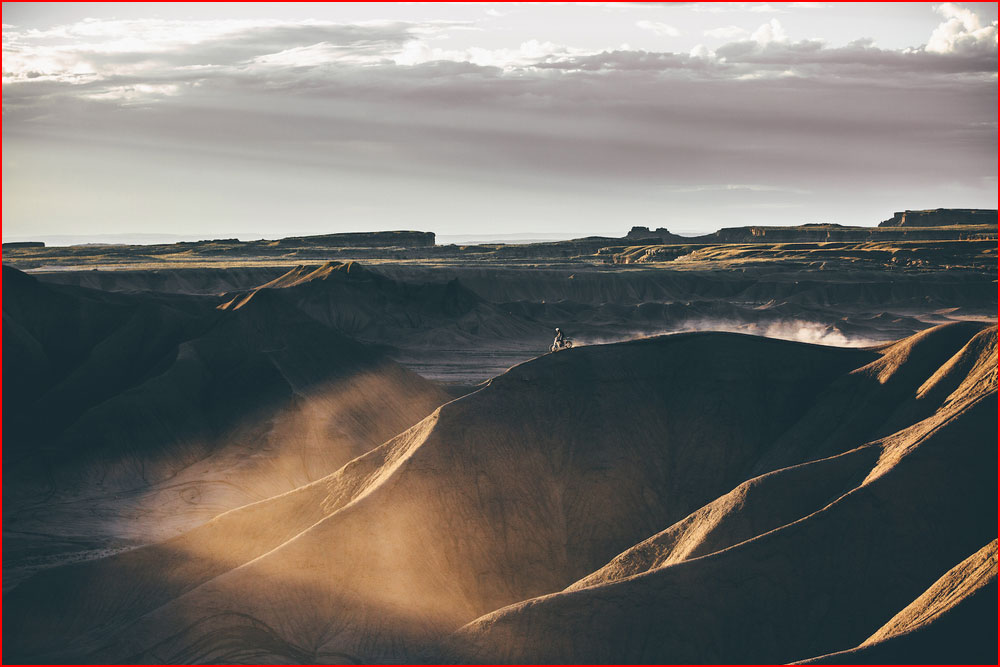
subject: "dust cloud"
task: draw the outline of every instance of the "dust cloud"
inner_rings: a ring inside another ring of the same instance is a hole
[[[737,333],[784,340],[837,347],[854,348],[868,347],[895,340],[898,336],[888,333],[883,336],[859,335],[848,334],[828,325],[813,321],[795,319],[773,322],[742,322],[720,319],[686,320],[680,327],[657,330],[647,330],[631,332],[618,336],[579,336],[575,338],[575,345],[588,345],[607,344],[671,334],[710,331]]]

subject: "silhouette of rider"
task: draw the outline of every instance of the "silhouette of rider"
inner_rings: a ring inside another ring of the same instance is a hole
[[[559,328],[555,328],[555,338],[553,344],[553,348],[558,349],[563,346],[565,339],[564,333]]]

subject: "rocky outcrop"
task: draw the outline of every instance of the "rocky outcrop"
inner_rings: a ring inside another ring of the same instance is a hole
[[[642,226],[633,226],[629,232],[624,238],[630,242],[641,241],[645,241],[649,243],[683,243],[688,241],[685,238],[671,233],[668,229],[661,227],[651,231],[648,227]]]
[[[4,242],[2,245],[2,249],[7,250],[7,249],[28,248],[45,248],[45,242]]]
[[[407,231],[381,231],[379,232],[363,232],[341,233],[301,237],[293,237],[281,239],[278,243],[285,246],[359,247],[420,247],[433,246],[435,242],[435,234],[431,232]]]
[[[863,268],[878,270],[916,269],[921,271],[962,269],[995,273],[997,264],[996,241],[987,239],[958,239],[935,241],[886,240],[875,239],[861,242],[762,241],[758,242],[673,245],[641,245],[602,249],[601,254],[616,264],[636,264],[680,261],[686,266],[703,265],[707,266],[760,265],[780,263],[786,267],[792,266],[829,271]],[[915,233],[940,230],[926,229]]]
[[[923,241],[993,239],[997,237],[996,226],[990,227],[979,222],[974,225],[966,222],[967,228],[961,230],[935,225],[922,226],[918,229],[913,229],[913,225],[904,228],[894,227],[859,227],[830,224],[784,227],[752,226],[721,229],[713,234],[683,240],[684,242],[719,243],[756,243],[763,242],[786,243],[821,242],[896,241]]]
[[[229,266],[237,259],[242,267],[286,261],[291,266],[307,261],[354,260],[456,260],[479,263],[532,263],[540,260],[571,263],[605,260],[609,263],[631,263],[611,259],[626,249],[636,247],[765,243],[846,243],[900,241],[922,241],[997,240],[996,211],[961,209],[939,209],[935,211],[909,211],[897,214],[901,224],[882,223],[879,227],[847,226],[831,223],[814,223],[795,226],[749,226],[724,228],[710,234],[692,237],[679,236],[662,227],[635,226],[623,237],[592,236],[562,241],[514,244],[435,245],[434,233],[411,231],[359,232],[248,241],[225,239],[155,245],[84,245],[48,248],[4,246],[6,263],[23,270],[56,267],[62,269],[85,265],[118,266],[135,264],[140,258],[144,264],[170,264],[171,268],[203,266],[210,263]]]
[[[942,227],[960,225],[991,225],[996,227],[998,213],[996,209],[950,209],[941,208],[929,210],[907,210],[894,213],[893,217],[880,223],[879,228],[892,227]]]

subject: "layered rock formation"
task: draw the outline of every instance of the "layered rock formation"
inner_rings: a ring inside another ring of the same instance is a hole
[[[32,248],[30,249],[45,248],[45,242],[32,242],[4,242],[2,245],[3,250],[14,249]]]
[[[908,210],[894,213],[893,217],[880,223],[879,228],[894,227],[941,227],[970,225],[975,226],[984,225],[997,226],[997,209],[948,209],[940,208],[931,210]]]
[[[782,227],[760,225],[726,228],[701,236],[681,237],[664,228],[633,227],[624,237],[593,236],[563,241],[520,244],[436,245],[433,232],[392,232],[348,233],[241,242],[233,238],[160,245],[88,245],[50,248],[10,247],[4,261],[26,270],[44,266],[115,265],[145,263],[149,266],[195,267],[231,264],[237,260],[243,265],[273,265],[281,261],[284,268],[304,261],[351,260],[416,260],[497,264],[546,262],[581,263],[612,261],[615,256],[633,254],[636,248],[658,247],[661,258],[674,251],[669,246],[746,244],[920,242],[995,240],[997,236],[996,211],[965,209],[940,209],[933,211],[907,211],[877,227],[847,226],[829,223]]]
[[[677,266],[689,265],[703,267],[732,268],[736,266],[777,266],[785,270],[792,268],[832,271],[913,269],[921,271],[946,269],[995,273],[997,264],[997,241],[974,238],[980,235],[975,233],[965,240],[950,239],[942,241],[876,240],[861,242],[824,241],[820,242],[780,242],[763,236],[755,241],[703,244],[635,246],[615,249],[610,261],[622,264],[638,264],[682,260]],[[777,235],[791,236],[787,229]],[[917,234],[936,231],[921,229]],[[955,233],[947,232],[944,236],[955,237]]]

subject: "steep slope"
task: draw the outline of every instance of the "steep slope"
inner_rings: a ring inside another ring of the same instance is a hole
[[[17,365],[23,356],[36,362],[43,374],[17,368],[4,369],[6,378],[12,385],[29,384],[32,376],[43,389],[32,394],[12,390],[7,395],[18,409],[10,415],[5,464],[43,467],[46,478],[61,486],[70,480],[99,476],[103,485],[115,487],[113,470],[117,467],[140,469],[145,481],[157,481],[212,451],[221,435],[284,410],[354,376],[388,373],[392,380],[430,395],[419,411],[423,417],[445,396],[396,366],[375,351],[321,324],[282,300],[261,294],[252,307],[229,313],[206,307],[192,315],[147,299],[105,298],[101,292],[61,293],[17,273],[5,286],[4,310],[16,338],[7,343],[8,359]],[[394,431],[379,430],[383,440],[414,422],[396,422]],[[352,449],[333,469],[366,450]],[[188,456],[178,456],[177,448],[197,449]],[[388,376],[381,391],[392,391]],[[163,471],[157,471],[157,460],[163,459]]]
[[[443,406],[426,420],[323,480],[225,515],[170,542],[99,561],[40,574],[8,594],[10,654],[27,659],[169,662],[411,660],[421,651],[457,660],[621,660],[799,659],[857,645],[954,563],[979,546],[994,523],[974,512],[951,514],[956,505],[983,506],[992,468],[983,464],[983,430],[991,428],[989,393],[995,391],[995,348],[926,419],[879,440],[880,420],[862,419],[831,459],[817,460],[807,445],[792,469],[754,471],[791,453],[785,435],[806,415],[844,416],[817,410],[829,387],[855,373],[877,394],[878,374],[855,372],[896,353],[886,364],[916,389],[979,335],[977,328],[949,326],[936,331],[938,366],[927,368],[919,341],[909,341],[914,353],[837,349],[729,334],[689,334],[569,350],[520,365],[474,393]],[[652,536],[658,549],[558,594]],[[663,636],[676,644],[658,644],[663,605],[692,609],[691,618]],[[554,594],[487,615],[435,649],[437,639],[483,613],[544,594]],[[879,404],[886,413],[913,399],[912,394],[892,390]],[[752,630],[740,630],[738,614],[753,611]],[[816,620],[829,612],[837,630],[818,629]],[[801,613],[802,599],[815,600],[816,609]],[[726,591],[749,590],[731,599]]]
[[[713,270],[709,268],[661,267],[654,269],[636,267],[506,268],[465,266],[433,268],[405,265],[380,265],[378,271],[401,282],[425,282],[428,273],[454,278],[483,298],[495,303],[547,303],[563,301],[589,305],[612,304],[624,305],[721,300],[736,304],[796,303],[802,305],[837,306],[841,311],[852,312],[861,309],[903,307],[918,308],[932,306],[996,308],[996,272],[868,270],[855,267],[850,270],[821,272],[795,269],[779,264],[768,264],[734,271]]]
[[[45,283],[52,284],[74,285],[109,292],[144,293],[172,293],[176,294],[214,296],[246,289],[265,283],[285,273],[286,267],[236,265],[223,268],[120,269],[110,270],[64,270],[52,272],[37,272],[33,274]]]
[[[7,552],[4,581],[19,565],[41,564],[56,551],[101,547],[101,539],[160,540],[207,520],[218,513],[299,487],[326,475],[417,422],[449,398],[442,391],[373,350],[317,322],[285,302],[265,296],[238,312],[220,312],[203,299],[160,299],[48,286],[4,267],[5,370],[4,527]],[[77,544],[57,546],[48,537]]]
[[[4,379],[11,390],[5,394],[5,434],[10,438],[5,448],[6,460],[29,432],[36,439],[39,429],[50,431],[65,425],[89,406],[137,381],[143,371],[169,349],[161,337],[145,338],[140,330],[135,332],[136,340],[132,350],[124,353],[120,345],[108,345],[106,355],[120,355],[118,360],[104,358],[95,364],[91,359],[92,351],[120,330],[140,326],[138,311],[142,310],[157,331],[194,332],[200,327],[187,312],[162,304],[141,304],[136,301],[75,288],[52,288],[19,271],[5,265],[3,269]],[[44,393],[53,391],[61,382],[74,382],[73,373],[85,367],[96,375],[86,392],[56,391],[51,400],[55,409],[48,414],[38,414],[30,408]],[[120,358],[127,355],[129,364]]]
[[[951,569],[915,600],[855,649],[832,654],[804,662],[804,664],[991,664],[997,661],[996,631],[997,627],[997,539],[993,541]]]
[[[355,262],[330,262],[320,266],[300,266],[254,290],[227,295],[226,302],[220,308],[232,310],[240,309],[265,294],[292,304],[317,320],[347,334],[369,342],[408,347],[440,346],[443,340],[466,344],[481,338],[496,339],[544,335],[543,328],[520,319],[484,300],[466,288],[456,279],[446,282],[410,282],[395,280]]]
[[[830,458],[782,469],[747,481],[663,531],[618,555],[605,566],[570,586],[566,590],[577,590],[612,582],[720,551],[785,525],[819,510],[857,485],[859,481],[859,470],[868,470],[877,460],[881,451],[878,447],[866,446]]]
[[[996,328],[981,332],[946,361],[937,379],[981,350],[962,382],[939,401],[933,414],[861,448],[830,459],[779,470],[749,482],[619,556],[564,592],[522,602],[480,618],[451,637],[440,655],[460,662],[785,662],[857,645],[935,580],[940,573],[995,536]],[[891,347],[873,366],[881,368],[881,377],[926,373],[927,340],[917,337]],[[878,403],[883,412],[893,413],[892,400]],[[976,641],[995,646],[995,633]]]
[[[201,599],[210,607],[234,595],[243,602],[225,602],[270,625],[272,615],[301,617],[304,626],[280,633],[300,645],[320,641],[331,622],[348,622],[358,630],[339,639],[334,650],[373,658],[411,651],[416,637],[432,636],[502,604],[561,588],[606,562],[611,556],[743,481],[767,444],[775,439],[823,383],[877,356],[871,352],[821,348],[743,336],[722,334],[674,337],[570,350],[520,366],[476,393],[444,406],[421,426],[340,471],[337,486],[373,488],[364,498],[328,515],[322,506],[339,507],[323,495],[309,501],[312,511],[274,509],[280,520],[255,522],[254,538],[212,528],[227,516],[203,528],[213,535],[125,554],[110,560],[137,564],[134,570],[109,563],[80,565],[76,574],[50,574],[23,585],[8,602],[12,609],[25,604],[24,619],[45,595],[30,590],[69,590],[78,581],[85,610],[42,608],[21,635],[27,643],[39,618],[68,615],[65,627],[100,620],[105,612],[132,602],[110,601],[105,578],[115,571],[121,581],[174,580],[170,566],[182,553],[200,563],[213,561],[237,549],[205,546],[249,541],[249,558],[267,554],[202,586],[158,613],[200,618]],[[410,614],[402,600],[426,599],[433,613],[414,622],[387,614],[372,592],[398,591],[394,606]],[[277,591],[253,582],[261,577],[281,587],[300,581],[328,581],[313,592],[281,596],[286,602],[253,602]],[[162,596],[202,583],[181,573],[181,583]],[[281,547],[290,524],[305,532]],[[149,622],[151,627],[180,629],[174,620]],[[268,501],[279,508],[306,491]],[[128,585],[122,593],[129,601],[137,585]],[[312,517],[308,526],[287,516]],[[147,588],[140,600],[159,598]],[[331,489],[330,497],[353,496]],[[370,618],[383,618],[371,628]]]

